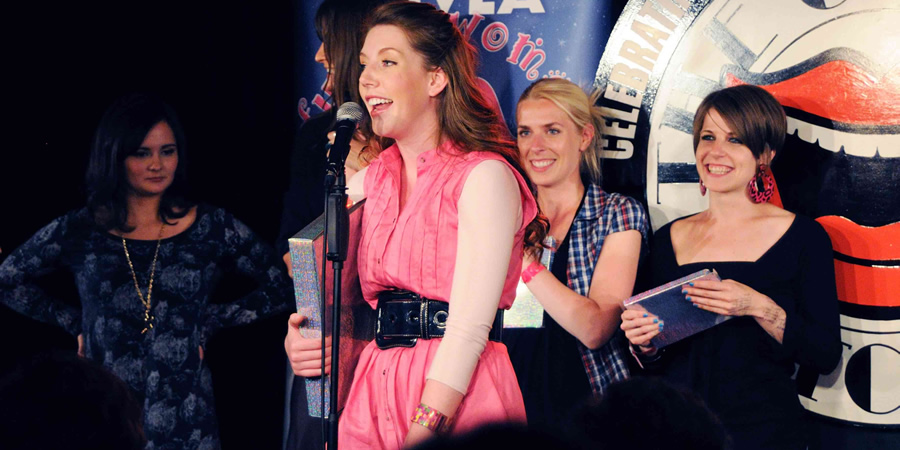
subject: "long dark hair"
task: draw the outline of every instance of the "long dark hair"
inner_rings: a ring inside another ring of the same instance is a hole
[[[381,6],[372,13],[367,24],[367,31],[378,25],[393,25],[403,30],[412,47],[422,56],[428,68],[441,68],[448,78],[447,86],[438,97],[439,135],[453,141],[462,152],[483,151],[499,154],[524,178],[532,192],[536,194],[534,186],[521,166],[516,145],[499,113],[487,99],[480,88],[476,71],[478,55],[475,49],[452,23],[448,14],[429,4],[412,2],[397,2]],[[531,251],[537,251],[547,233],[548,222],[544,216],[540,214],[527,226],[525,236],[526,247]]]
[[[87,196],[87,205],[97,224],[107,230],[117,229],[130,232],[134,228],[128,226],[127,194],[130,187],[125,173],[124,160],[138,150],[150,129],[161,122],[167,123],[173,132],[176,142],[178,161],[172,184],[163,193],[159,209],[159,217],[164,222],[171,225],[170,220],[184,217],[195,203],[188,200],[188,189],[186,173],[187,159],[183,129],[173,109],[158,97],[150,94],[137,93],[126,95],[116,100],[102,116],[95,135],[86,174]]]
[[[363,26],[368,15],[380,5],[394,0],[324,0],[317,10],[314,21],[317,35],[324,45],[325,56],[330,66],[333,89],[332,97],[335,108],[348,101],[359,101],[358,81],[360,75],[359,56],[363,39]]]

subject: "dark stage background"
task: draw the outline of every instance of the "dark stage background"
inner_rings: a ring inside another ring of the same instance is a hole
[[[93,132],[103,111],[117,96],[133,90],[154,91],[166,98],[180,114],[187,136],[189,175],[197,199],[226,208],[271,243],[276,237],[281,207],[281,195],[287,184],[289,153],[299,121],[296,110],[295,78],[304,75],[296,67],[294,30],[297,4],[291,1],[255,3],[190,2],[139,0],[87,2],[19,2],[4,6],[4,132],[0,180],[0,244],[5,256],[52,219],[84,204],[83,176]],[[286,315],[245,327],[223,331],[211,338],[206,354],[213,375],[222,442],[225,448],[280,448],[281,438],[285,361],[283,349]],[[19,360],[49,348],[75,349],[75,339],[56,328],[31,321],[0,307],[0,339],[4,349],[0,374],[7,373]],[[59,276],[45,281],[57,295],[77,302],[72,277]],[[220,288],[213,301],[229,301],[251,288],[239,280]]]
[[[297,114],[297,99],[318,93],[324,74],[310,59],[319,43],[312,37],[310,13],[319,0],[286,0],[250,3],[151,1],[50,2],[37,0],[4,5],[0,36],[3,40],[3,141],[0,161],[0,260],[53,218],[84,205],[83,175],[93,133],[102,112],[117,97],[132,90],[157,91],[179,111],[187,135],[190,179],[197,199],[228,209],[271,243],[276,237],[281,208],[281,196],[287,185],[289,156],[300,120]],[[286,315],[241,328],[224,330],[211,338],[206,355],[213,377],[223,448],[280,449],[285,371],[283,348]],[[56,328],[25,319],[0,306],[0,377],[22,360],[49,348],[75,350],[75,339]],[[565,69],[575,81],[581,82],[562,45],[568,38],[554,35],[559,25],[548,21],[546,31],[535,25],[545,23],[521,12],[517,19],[499,14],[481,24],[480,34],[488,22],[509,22],[513,33],[526,32],[536,36],[557,36],[546,44],[547,69]],[[887,448],[898,439],[896,431],[838,425],[823,427],[814,448]],[[72,278],[59,275],[44,280],[47,288],[60,297],[77,302]],[[252,287],[242,280],[229,279],[213,297],[214,301],[231,301]],[[493,66],[525,84],[525,72],[505,62],[499,52],[500,62]],[[617,13],[625,1],[611,0]],[[454,2],[465,17],[464,2]],[[583,73],[593,80],[593,67]],[[812,8],[821,2],[803,1]],[[519,92],[507,95],[513,101]]]

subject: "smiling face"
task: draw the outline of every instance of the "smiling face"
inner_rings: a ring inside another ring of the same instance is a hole
[[[594,131],[589,127],[580,129],[561,108],[548,99],[527,99],[520,102],[517,109],[517,142],[521,162],[532,181],[539,187],[553,187],[565,182],[580,182],[580,166],[582,153],[589,147]]]
[[[739,191],[745,191],[748,184],[755,175],[760,162],[771,159],[767,157],[771,152],[764,151],[759,162],[753,155],[751,151],[731,129],[716,109],[710,109],[704,119],[695,153],[697,169],[701,179],[709,191],[721,193]]]
[[[170,126],[164,121],[158,123],[148,132],[140,146],[137,150],[125,158],[124,164],[131,195],[148,196],[160,196],[172,184],[178,163],[178,153],[174,134]]]
[[[436,134],[438,127],[438,96],[446,86],[446,78],[440,68],[430,69],[426,67],[423,57],[413,49],[406,35],[401,28],[391,25],[377,25],[368,32],[360,56],[360,63],[363,67],[359,83],[359,90],[371,118],[374,133],[383,137],[393,138],[402,145],[403,141],[427,138],[432,134]]]

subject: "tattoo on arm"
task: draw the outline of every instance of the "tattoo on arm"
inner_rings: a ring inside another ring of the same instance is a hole
[[[775,328],[783,332],[785,328],[786,314],[783,309],[776,305],[772,305],[765,308],[764,312],[763,319],[770,324],[774,325]]]

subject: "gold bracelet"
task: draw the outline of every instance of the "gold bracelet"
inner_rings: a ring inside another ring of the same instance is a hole
[[[416,423],[438,434],[443,434],[448,431],[452,424],[452,418],[451,418],[432,408],[422,403],[420,403],[414,412],[411,418],[411,422]]]

